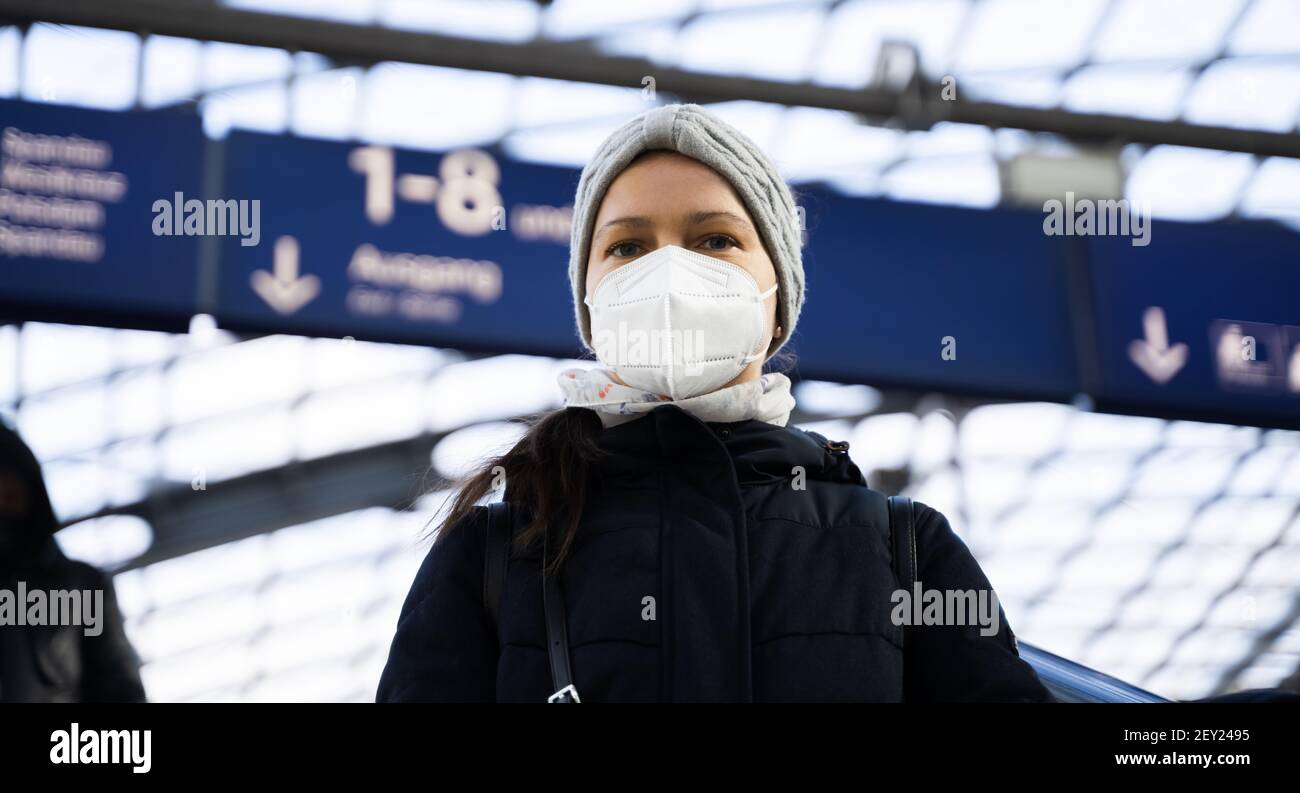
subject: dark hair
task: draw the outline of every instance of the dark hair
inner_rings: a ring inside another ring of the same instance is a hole
[[[607,453],[597,443],[603,425],[594,410],[571,407],[544,414],[533,422],[518,443],[506,453],[490,459],[457,484],[451,507],[442,523],[435,542],[464,522],[478,503],[492,491],[499,474],[504,474],[509,499],[516,508],[525,508],[529,518],[526,528],[515,537],[514,546],[520,550],[539,546],[546,534],[556,550],[549,554],[548,573],[554,573],[569,554],[575,540],[595,463]],[[550,521],[561,516],[559,526],[549,526]]]

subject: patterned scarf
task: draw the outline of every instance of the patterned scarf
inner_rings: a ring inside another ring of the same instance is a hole
[[[595,410],[606,428],[633,420],[663,404],[674,404],[705,422],[735,422],[750,419],[757,419],[784,427],[795,405],[789,378],[782,373],[768,373],[755,380],[737,384],[701,395],[677,400],[614,382],[609,371],[603,368],[585,369],[572,368],[562,371],[557,379],[564,394],[566,407],[583,407]]]

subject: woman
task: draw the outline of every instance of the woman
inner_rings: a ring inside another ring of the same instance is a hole
[[[901,626],[884,496],[870,489],[842,445],[785,425],[794,405],[788,377],[762,369],[792,336],[804,300],[801,231],[790,191],[762,152],[743,135],[695,105],[658,107],[624,125],[604,142],[581,176],[574,207],[570,270],[578,332],[604,367],[561,373],[566,408],[543,417],[510,452],[489,462],[462,485],[405,602],[378,692],[379,701],[545,701],[553,692],[542,592],[543,557],[564,606],[573,682],[581,701],[964,700],[1048,700],[1048,694],[1017,650],[995,599],[993,624],[908,627]],[[916,577],[926,589],[992,591],[975,560],[939,512],[916,504]],[[503,474],[514,540],[495,619],[484,604],[489,510],[479,505]]]

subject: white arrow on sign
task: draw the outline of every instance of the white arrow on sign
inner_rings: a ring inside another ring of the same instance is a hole
[[[250,279],[253,290],[278,313],[287,315],[294,313],[317,296],[320,290],[320,279],[313,275],[299,276],[299,248],[297,240],[289,235],[277,238],[274,248],[272,273],[262,270],[253,271]]]
[[[1188,355],[1188,346],[1182,342],[1169,346],[1166,319],[1162,308],[1153,306],[1146,309],[1143,315],[1145,338],[1131,341],[1129,347],[1129,356],[1133,363],[1151,378],[1156,384],[1163,385],[1173,378],[1185,365]]]

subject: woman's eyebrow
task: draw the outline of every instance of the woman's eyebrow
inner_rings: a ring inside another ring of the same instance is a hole
[[[733,212],[722,210],[694,212],[686,217],[687,224],[698,225],[713,220],[723,219],[739,224],[752,232],[756,231],[751,222],[744,217]],[[626,216],[611,220],[601,225],[593,234],[593,239],[612,227],[650,228],[654,226],[654,222],[646,216]]]
[[[716,219],[725,219],[739,224],[745,227],[751,231],[754,231],[753,225],[745,218],[733,212],[727,211],[702,211],[693,213],[687,217],[688,222],[693,225],[701,224]]]
[[[624,226],[638,228],[645,228],[652,227],[653,223],[650,218],[643,216],[627,216],[608,221],[600,226],[593,234],[593,238],[599,235],[609,228],[617,226]]]

